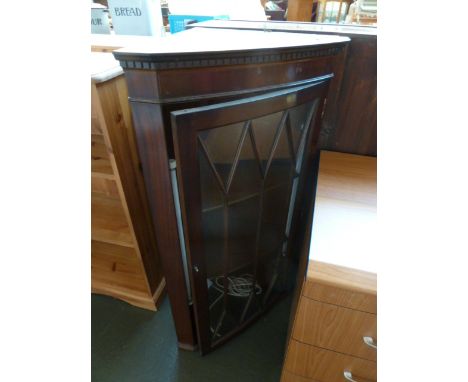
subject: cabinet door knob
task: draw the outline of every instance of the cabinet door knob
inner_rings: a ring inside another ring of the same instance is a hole
[[[347,370],[345,370],[344,373],[344,378],[348,381],[352,382],[356,382],[358,381],[354,380],[351,372]]]
[[[364,343],[370,347],[377,349],[377,345],[372,337],[368,336],[364,336],[363,339]]]

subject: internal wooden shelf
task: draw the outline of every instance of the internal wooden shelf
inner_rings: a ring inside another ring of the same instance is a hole
[[[93,192],[91,200],[92,202],[92,240],[100,241],[108,243],[120,245],[128,247],[134,247],[133,239],[123,208],[119,199],[102,194]]]
[[[256,192],[255,192],[245,195],[244,195],[228,201],[227,205],[232,206],[252,199],[260,196],[260,191]],[[268,192],[273,191],[282,187],[289,185],[291,182],[289,181],[287,182],[283,182],[279,184],[273,185],[269,187],[265,188],[264,192]],[[223,208],[223,204],[219,204],[211,206],[202,209],[202,212],[205,213],[209,212]]]
[[[229,192],[228,206],[230,207],[259,197],[262,191],[260,178],[258,172],[258,166],[256,162],[252,160],[244,160],[239,165],[234,178],[235,180]],[[211,184],[212,186],[205,189],[202,195],[202,212],[206,213],[218,210],[224,207],[222,200],[222,194],[216,184],[208,181],[210,178],[209,174],[203,173],[205,184]],[[284,166],[281,171],[289,170],[289,162],[285,161],[286,162],[278,167],[279,163],[275,163],[275,167],[276,173],[270,173],[264,190],[265,193],[275,192],[282,188],[287,188],[291,183],[291,179],[284,181],[279,175],[285,175],[277,173],[278,169]],[[227,173],[230,168],[226,168],[222,170],[218,168],[219,173],[224,173],[224,178],[227,178]]]

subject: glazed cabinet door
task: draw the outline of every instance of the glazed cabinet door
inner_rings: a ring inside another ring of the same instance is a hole
[[[198,338],[201,352],[205,353],[224,342],[248,325],[278,299],[294,287],[297,257],[289,252],[297,218],[303,178],[316,148],[320,117],[329,79],[321,78],[307,84],[240,100],[172,112],[171,114],[181,206]]]

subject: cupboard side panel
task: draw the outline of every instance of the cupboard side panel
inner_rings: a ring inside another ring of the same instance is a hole
[[[132,102],[134,125],[140,158],[141,162],[152,215],[157,243],[166,280],[169,297],[179,345],[184,348],[193,349],[196,343],[187,293],[185,283],[177,225],[166,145],[166,140],[160,106],[155,104]]]

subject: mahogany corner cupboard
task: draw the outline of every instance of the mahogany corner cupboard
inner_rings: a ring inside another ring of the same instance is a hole
[[[194,28],[160,40],[159,45],[120,49],[113,53],[125,71],[140,160],[177,334],[179,347],[192,350],[198,347],[203,355],[222,344],[254,321],[279,299],[294,288],[301,250],[305,243],[308,217],[312,208],[312,192],[316,176],[314,163],[324,107],[335,107],[333,97],[340,85],[348,37],[241,30],[217,30]]]

